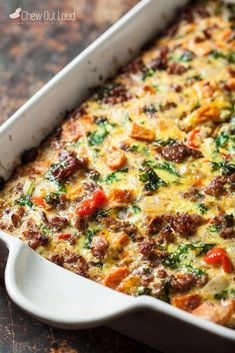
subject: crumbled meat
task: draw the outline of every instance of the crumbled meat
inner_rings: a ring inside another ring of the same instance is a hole
[[[137,227],[133,224],[132,224],[127,221],[122,221],[113,217],[109,216],[107,217],[105,217],[103,221],[106,227],[115,232],[124,231],[130,236],[133,236],[137,231]]]
[[[184,73],[188,70],[187,67],[184,66],[180,64],[175,62],[175,63],[170,64],[168,67],[167,72],[170,74],[178,75],[182,75]]]
[[[22,163],[25,164],[33,161],[37,158],[38,154],[38,150],[39,151],[37,147],[34,147],[30,149],[23,152],[22,157]]]
[[[54,217],[49,220],[49,224],[53,229],[57,231],[61,231],[63,229],[68,225],[68,221],[67,218],[63,217],[56,216]]]
[[[15,208],[14,211],[11,216],[11,220],[15,228],[19,227],[21,225],[23,214],[24,216],[25,210],[24,212],[24,207],[20,206],[19,206]]]
[[[226,184],[227,180],[227,178],[223,176],[217,175],[219,176],[214,177],[211,182],[206,188],[205,186],[204,192],[209,195],[211,195],[217,197],[221,195],[225,192],[224,185]]]
[[[87,158],[80,158],[78,159],[75,152],[71,152],[63,151],[60,154],[60,162],[62,163],[58,164],[55,168],[54,167],[51,173],[53,177],[59,181],[62,181],[69,177],[75,172],[79,169],[88,167],[87,166],[88,162]]]
[[[96,236],[93,241],[92,244],[91,249],[91,253],[92,251],[93,256],[99,259],[103,259],[107,251],[109,244],[107,240],[103,237],[99,236]]]
[[[173,84],[169,87],[175,92],[178,93],[182,92],[182,86],[178,84]]]
[[[83,256],[71,252],[67,250],[66,251],[64,255],[64,260],[63,267],[68,269],[75,273],[80,275],[84,277],[88,277],[88,265],[86,261]]]
[[[142,58],[138,57],[140,58],[137,58],[131,63],[126,66],[122,69],[121,70],[122,73],[130,73],[135,74],[143,70],[144,66],[144,64]]]
[[[91,182],[84,182],[83,181],[82,186],[84,190],[90,192],[88,193],[92,193],[98,190],[99,189],[100,189],[99,185],[97,183]]]
[[[170,291],[173,293],[180,293],[185,292],[189,290],[193,287],[195,286],[197,280],[195,275],[187,273],[176,273],[176,274],[171,276],[170,281]]]
[[[157,233],[162,229],[163,223],[163,217],[161,216],[157,216],[153,217],[147,216],[145,221],[146,225],[146,231],[147,235],[153,235]]]
[[[150,61],[147,66],[147,69],[160,70],[166,70],[167,68],[167,64],[168,62],[167,57],[169,50],[168,46],[164,45],[162,45],[159,49],[159,56]]]
[[[63,266],[64,262],[64,256],[60,254],[55,254],[50,257],[50,261],[51,261],[57,265],[62,266]]]
[[[164,226],[161,231],[160,234],[162,241],[166,243],[170,243],[174,241],[175,237],[174,238],[174,234],[170,226],[168,225],[166,226]]]
[[[113,105],[121,103],[126,101],[130,99],[131,98],[131,94],[129,93],[124,85],[120,83],[115,83],[103,87],[99,87],[96,91],[96,97],[104,102],[104,103]]]
[[[148,239],[141,241],[138,246],[139,246],[139,250],[140,252],[144,257],[144,258],[148,259],[152,253],[156,245],[154,239]]]
[[[183,197],[184,198],[189,200],[193,202],[195,202],[203,199],[204,197],[203,193],[202,195],[199,188],[195,187],[192,187],[190,188],[186,191],[181,194]]]
[[[182,143],[173,143],[175,144],[164,146],[158,146],[156,147],[156,151],[161,154],[164,159],[168,161],[172,161],[177,163],[181,163],[182,162],[187,158],[191,156],[194,158],[199,158],[203,157],[201,151],[191,148]]]
[[[219,230],[219,234],[222,238],[227,239],[235,238],[234,223],[234,218],[232,214],[230,215],[223,212],[222,212],[217,216],[215,216],[211,222],[211,224],[215,225],[215,227]]]
[[[32,219],[29,219],[27,222],[26,228],[23,232],[23,234],[28,243],[28,244],[31,248],[35,249],[39,246],[43,246],[47,244],[49,240],[49,237],[41,232]]]
[[[182,213],[178,213],[175,215],[170,215],[165,217],[166,219],[170,224],[174,231],[178,233],[180,236],[185,237],[189,236],[195,233],[197,227],[204,223],[204,220],[202,216],[195,214]]]

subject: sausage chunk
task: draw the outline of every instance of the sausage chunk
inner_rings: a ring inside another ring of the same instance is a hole
[[[185,237],[189,236],[195,233],[197,227],[204,223],[204,220],[202,216],[196,214],[178,213],[176,215],[172,215],[166,216],[166,220],[170,223],[171,226],[180,236]]]
[[[231,215],[224,213],[220,213],[218,216],[214,217],[214,218],[211,222],[211,224],[215,225],[215,227],[219,230],[219,234],[222,238],[227,239],[235,238],[234,223],[234,218],[232,214]]]
[[[219,176],[214,177],[211,182],[206,188],[205,186],[204,192],[209,195],[211,195],[217,197],[221,195],[225,192],[224,186],[226,183],[227,182],[226,177],[218,175]]]
[[[194,158],[202,158],[203,154],[198,150],[189,147],[182,143],[176,143],[172,145],[162,146],[157,146],[156,150],[158,151],[165,160],[174,162],[179,163],[183,162],[186,159],[191,156]]]
[[[171,276],[170,281],[170,291],[174,293],[178,293],[185,292],[189,290],[193,287],[194,287],[197,281],[197,279],[195,275],[187,273],[178,273],[176,274]]]

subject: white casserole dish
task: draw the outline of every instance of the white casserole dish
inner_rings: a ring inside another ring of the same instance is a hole
[[[228,353],[235,351],[235,331],[207,322],[151,297],[144,296],[137,298],[127,296],[111,290],[91,281],[64,270],[35,254],[17,239],[0,232],[0,237],[10,250],[5,276],[7,290],[13,301],[30,314],[40,320],[57,327],[74,329],[92,327],[97,325],[106,324],[127,335],[161,350],[193,353],[197,350],[204,352],[212,351]],[[187,0],[144,0],[133,9],[68,65],[36,94],[7,121],[0,129],[0,174],[5,178],[9,177],[21,154],[25,150],[38,144],[58,123],[64,112],[75,106],[85,98],[90,88],[101,83],[108,77],[114,73],[116,68],[130,60],[147,40],[151,39],[157,31],[163,28],[174,13],[176,7],[186,4]]]

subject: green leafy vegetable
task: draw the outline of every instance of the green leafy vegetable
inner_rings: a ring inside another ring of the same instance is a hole
[[[94,237],[97,233],[100,230],[98,229],[87,229],[85,234],[85,238],[84,247],[90,249],[92,241]]]
[[[201,214],[204,215],[209,209],[210,208],[206,207],[204,203],[197,203],[197,206]]]
[[[26,195],[19,196],[21,197],[17,200],[15,202],[16,205],[27,206],[31,208],[32,206],[33,208],[33,204],[30,199],[31,195],[28,194]]]
[[[136,205],[132,205],[132,207],[134,214],[137,214],[141,212],[141,208],[140,207]]]
[[[145,190],[150,191],[155,191],[161,186],[165,186],[167,185],[155,172],[152,167],[146,167],[148,168],[141,169],[140,172],[139,178],[142,183],[144,183],[144,186]]]
[[[155,142],[155,144],[163,146],[172,145],[176,144],[177,142],[178,141],[172,138],[168,138],[167,140],[157,139]]]
[[[118,176],[119,173],[128,173],[128,167],[124,167],[122,168],[121,168],[113,172],[107,176],[104,180],[106,183],[113,183],[115,181],[119,181]]]
[[[178,61],[183,62],[188,62],[192,61],[194,57],[194,53],[192,51],[188,50],[186,50],[178,59]]]
[[[87,134],[88,142],[89,146],[101,145],[106,137],[108,136],[110,128],[110,125],[106,123],[100,123],[99,126],[100,127],[99,130],[96,131],[91,133],[91,132]]]
[[[215,294],[214,297],[217,300],[234,299],[235,297],[235,288],[229,288],[231,289],[222,290],[222,291]]]
[[[180,175],[175,166],[173,163],[165,162],[161,163],[159,163],[155,165],[154,164],[154,168],[167,171],[169,173],[177,176],[181,176]]]
[[[212,162],[211,161],[212,171],[216,171],[221,169],[223,175],[230,175],[234,173],[235,173],[235,164],[224,162]]]
[[[144,81],[146,78],[151,77],[153,76],[156,70],[155,70],[151,68],[152,69],[149,69],[143,73],[142,80]]]
[[[216,143],[217,148],[222,147],[224,147],[227,143],[229,139],[229,135],[227,133],[223,132],[221,132],[217,137],[215,140],[215,145]]]

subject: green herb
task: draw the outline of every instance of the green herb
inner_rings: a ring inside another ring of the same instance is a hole
[[[229,135],[227,133],[223,132],[221,132],[217,137],[215,140],[215,145],[216,143],[217,148],[222,147],[224,147],[227,143],[229,139]]]
[[[33,204],[30,199],[31,195],[28,194],[26,195],[19,196],[21,197],[17,200],[15,202],[16,205],[27,206],[31,208],[32,206],[33,208]]]
[[[48,225],[42,223],[42,224],[39,225],[39,228],[42,233],[47,236],[53,236],[53,233],[51,229]]]
[[[121,168],[113,172],[107,176],[104,180],[106,183],[113,183],[115,181],[119,181],[118,176],[119,173],[128,173],[128,167],[124,167],[122,168]]]
[[[106,137],[108,136],[110,128],[110,125],[106,123],[100,123],[99,126],[100,127],[99,130],[91,133],[91,132],[88,133],[87,138],[88,138],[88,142],[89,146],[101,145]]]
[[[187,271],[199,277],[200,277],[206,274],[206,272],[198,268],[191,265],[191,264],[187,264],[184,266],[187,270]]]
[[[194,53],[192,51],[186,50],[178,59],[178,61],[183,62],[188,62],[192,61],[192,60],[194,57]]]
[[[44,197],[44,198],[46,202],[47,203],[52,206],[55,206],[59,204],[60,202],[60,196],[59,196],[60,194],[59,193],[51,192],[50,194]]]
[[[28,195],[32,195],[33,192],[35,188],[35,185],[31,180],[28,184],[27,189],[26,187],[25,194]]]
[[[132,205],[132,207],[134,214],[137,214],[141,212],[141,208],[140,207],[136,205]]]
[[[235,297],[235,288],[230,288],[232,289],[222,290],[222,291],[217,293],[214,295],[214,299],[219,300],[224,300],[229,298],[230,299],[234,299]]]
[[[91,244],[94,237],[97,233],[100,230],[98,229],[87,229],[85,235],[86,238],[85,239],[84,247],[89,249],[91,248]]]
[[[216,50],[212,50],[209,55],[211,58],[215,59],[215,60],[220,58],[228,61],[228,63],[234,64],[235,62],[235,52],[223,53]]]
[[[216,171],[221,169],[223,175],[230,175],[234,173],[235,173],[235,164],[224,162],[211,162],[212,170],[212,171]]]
[[[168,173],[178,176],[180,176],[179,172],[178,172],[173,163],[166,162],[162,162],[164,163],[161,163],[154,165],[154,168],[167,171]]]
[[[172,145],[176,144],[177,142],[178,141],[172,138],[168,138],[167,140],[157,139],[155,142],[155,144],[163,146]]]
[[[155,171],[150,167],[142,169],[141,168],[139,178],[141,182],[145,184],[144,186],[145,190],[150,191],[156,191],[160,186],[164,186],[168,185],[155,173]]]
[[[152,115],[158,111],[157,107],[155,106],[157,105],[151,104],[147,106],[146,105],[143,109],[143,112],[148,114]]]
[[[209,225],[207,228],[208,231],[212,233],[218,233],[220,231],[220,227],[218,225],[212,224],[213,225]]]
[[[151,77],[154,75],[155,71],[155,70],[151,68],[152,69],[149,69],[143,73],[142,80],[144,81],[146,78]]]
[[[213,248],[217,244],[213,243],[191,243],[189,244],[183,244],[179,246],[175,252],[170,253],[166,259],[164,259],[164,264],[168,267],[173,268],[177,268],[180,264],[187,256],[190,250],[195,252],[195,256],[200,256],[206,253]]]
[[[204,215],[209,209],[210,208],[206,207],[204,203],[197,203],[197,207],[198,207],[201,214]]]

